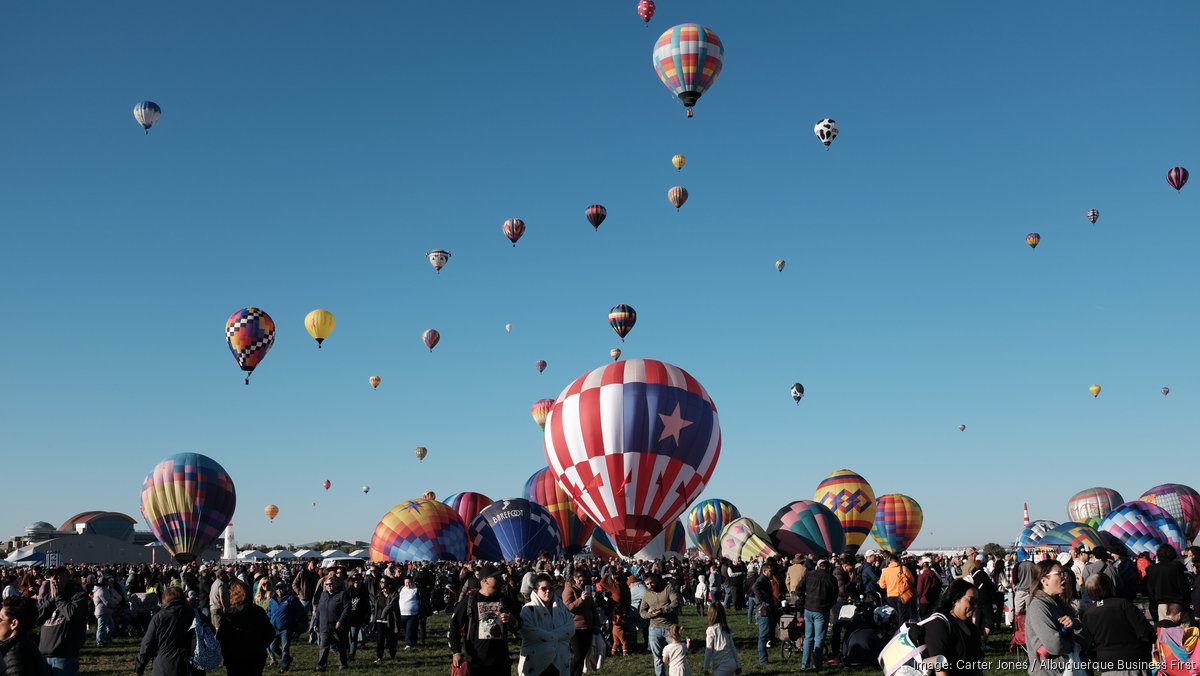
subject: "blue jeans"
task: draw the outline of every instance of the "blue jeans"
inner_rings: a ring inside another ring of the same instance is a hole
[[[74,657],[47,657],[46,659],[48,664],[51,668],[53,676],[78,676],[79,672],[79,656]]]
[[[801,664],[802,668],[810,667],[815,670],[820,668],[823,656],[823,646],[828,614],[815,611],[804,610],[805,631]]]
[[[732,609],[734,602],[734,590],[732,585],[727,585],[724,589],[724,596],[722,604],[726,610]]]
[[[104,647],[111,643],[113,629],[115,628],[115,623],[111,613],[108,613],[97,616],[96,643],[98,647]]]
[[[755,605],[756,605],[754,597],[751,596],[746,598],[747,604],[747,620],[748,624],[754,624],[756,615],[755,610]]]
[[[652,626],[649,629],[649,645],[653,658],[654,672],[656,676],[663,676],[662,652],[668,643],[665,627]]]
[[[758,635],[758,644],[757,644],[759,663],[763,664],[767,663],[767,641],[769,640],[771,628],[771,619],[770,615],[765,616],[761,615],[757,615]]]
[[[278,662],[281,669],[284,670],[289,669],[292,662],[292,658],[290,652],[290,643],[291,639],[289,630],[278,630],[275,637],[269,645],[268,650],[269,655]]]
[[[418,637],[419,615],[400,615],[401,627],[406,647],[414,647],[417,643]]]

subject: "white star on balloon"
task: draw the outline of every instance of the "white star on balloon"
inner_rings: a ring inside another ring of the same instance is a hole
[[[677,402],[676,406],[672,414],[668,415],[662,414],[658,414],[663,424],[664,428],[659,440],[660,442],[664,440],[668,437],[673,437],[677,447],[679,444],[679,437],[683,429],[693,424],[693,422],[683,419],[681,415],[681,405]]]

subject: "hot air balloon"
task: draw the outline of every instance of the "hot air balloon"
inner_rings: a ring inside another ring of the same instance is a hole
[[[653,0],[639,0],[636,7],[639,17],[644,21],[647,27],[655,12],[655,4]]]
[[[414,454],[421,463],[428,454],[427,447],[419,446],[415,448]]]
[[[681,186],[674,186],[668,190],[667,199],[678,211],[688,198],[688,193],[687,189]]]
[[[543,372],[547,366],[547,361],[539,359],[535,363],[535,367],[539,373]]]
[[[677,154],[672,157],[672,163],[675,168],[679,171],[685,166],[687,160],[685,156],[681,154]]]
[[[1100,213],[1097,209],[1090,209],[1087,213],[1087,219],[1094,225],[1098,220]]]
[[[814,126],[814,133],[817,137],[824,145],[827,151],[831,144],[836,138],[839,132],[839,128],[834,119],[826,118],[817,122]]]
[[[484,494],[468,491],[451,495],[445,499],[444,503],[454,509],[465,524],[471,523],[485,507],[491,505],[493,501]],[[473,558],[469,539],[467,545],[467,559]]]
[[[1189,176],[1187,169],[1180,167],[1174,167],[1167,172],[1166,178],[1169,185],[1178,191],[1187,183]]]
[[[1188,486],[1180,484],[1170,483],[1156,486],[1147,490],[1138,500],[1150,503],[1163,509],[1174,518],[1183,534],[1187,543],[1191,543],[1200,533],[1200,493]]]
[[[1024,527],[1014,541],[1014,545],[1017,549],[1016,556],[1019,562],[1028,559],[1046,533],[1058,527],[1060,523],[1050,520],[1034,520]]]
[[[614,348],[610,350],[610,355],[614,361],[619,359],[622,353],[622,351],[618,348]]]
[[[1071,521],[1084,523],[1096,529],[1103,519],[1116,507],[1125,501],[1120,493],[1110,488],[1100,487],[1093,487],[1078,492],[1069,498],[1067,506],[1067,514]]]
[[[314,500],[311,504],[311,505],[314,509],[317,505],[317,502],[315,501]]]
[[[604,206],[597,204],[592,204],[585,211],[585,216],[589,223],[593,226],[596,231],[605,219],[607,214],[607,210]]]
[[[687,554],[687,542],[686,531],[682,523],[677,519],[664,527],[663,532],[654,538],[644,547],[633,554],[631,558],[638,560],[656,560],[664,558],[685,558]]]
[[[770,521],[766,529],[778,551],[782,554],[790,557],[798,554],[825,557],[845,550],[845,538],[843,529],[836,515],[827,507],[817,502],[806,500],[798,500],[790,503],[779,509]]]
[[[1088,388],[1090,393],[1092,394],[1095,399],[1100,394],[1102,387],[1098,384],[1093,384]]]
[[[1070,521],[1063,523],[1047,531],[1036,544],[1046,546],[1053,546],[1059,548],[1076,547],[1090,550],[1096,547],[1106,545],[1101,535],[1093,526],[1083,523]]]
[[[535,422],[544,432],[546,418],[554,403],[554,399],[541,399],[533,403],[531,410],[531,414]]]
[[[362,485],[361,490],[364,494],[368,494],[370,491],[370,486],[368,485]]]
[[[721,534],[721,556],[730,560],[748,562],[757,558],[764,558],[778,555],[768,534],[758,523],[748,518],[740,518],[732,521],[724,528]]]
[[[813,500],[829,508],[838,519],[844,531],[845,553],[855,554],[866,539],[873,526],[876,512],[875,495],[869,481],[850,469],[840,469],[829,474],[820,482],[813,494]]]
[[[686,520],[686,528],[693,542],[704,555],[710,558],[720,558],[721,548],[721,534],[727,524],[742,517],[739,511],[731,502],[719,499],[706,499],[695,504],[688,513]]]
[[[489,561],[499,561],[520,559],[533,560],[544,552],[555,558],[562,545],[562,537],[557,523],[545,507],[524,499],[515,498],[499,500],[484,508],[467,527],[473,558]]]
[[[376,389],[381,383],[381,377],[377,375],[369,376],[369,382],[373,389]]]
[[[787,262],[783,259],[778,259],[775,264],[777,271],[782,272]]]
[[[444,267],[452,255],[449,251],[439,249],[435,249],[428,252],[426,255],[429,262],[435,269],[438,273]]]
[[[593,557],[603,560],[613,560],[621,558],[621,554],[608,536],[601,529],[594,529],[591,540],[589,544],[590,552]]]
[[[1105,517],[1098,530],[1111,536],[1123,543],[1133,557],[1144,552],[1155,557],[1158,546],[1165,544],[1173,546],[1177,552],[1182,551],[1185,545],[1184,534],[1176,521],[1165,509],[1151,503],[1138,500],[1121,504]]]
[[[1026,238],[1026,242],[1031,248],[1036,249],[1041,239],[1039,234],[1035,232],[1030,232]]]
[[[533,474],[525,483],[523,496],[526,500],[543,506],[557,523],[562,539],[562,546],[567,556],[573,556],[581,552],[588,543],[596,526],[579,510],[568,493],[560,487],[547,466]],[[553,400],[544,400],[553,405]]]
[[[547,418],[544,436],[545,453],[553,475],[588,517],[609,534],[622,551],[639,551],[699,496],[716,466],[722,443],[717,409],[700,383],[684,370],[660,361],[636,359],[611,363],[580,376],[561,393]]]
[[[1170,392],[1169,387],[1162,387],[1161,389],[1161,393],[1163,396],[1167,396]]]
[[[229,524],[236,507],[236,492],[232,479],[219,463],[204,455],[193,453],[180,453],[167,458],[157,464],[142,482],[140,510],[153,535],[179,563],[185,564],[194,560],[212,545]]]
[[[431,352],[440,340],[440,333],[435,329],[427,329],[422,334],[422,341]]]
[[[711,30],[693,23],[686,23],[669,28],[656,41],[652,56],[654,68],[663,84],[678,97],[688,111],[688,117],[692,116],[691,109],[704,92],[715,83],[723,66],[723,46],[717,35]]]
[[[329,337],[336,325],[336,320],[333,314],[323,309],[317,309],[309,312],[305,319],[305,328],[316,341],[320,349],[324,340]]]
[[[245,384],[248,385],[250,376],[272,347],[275,337],[275,324],[269,315],[264,311],[254,307],[247,307],[233,313],[227,321],[225,329],[227,344],[240,368],[246,372]]]
[[[504,221],[502,228],[503,233],[512,243],[514,248],[516,243],[523,235],[526,229],[526,226],[523,220],[519,218],[511,218]]]
[[[162,111],[160,107],[155,102],[146,100],[139,103],[133,108],[133,112],[135,119],[143,128],[147,135],[149,129],[160,119]]]
[[[792,385],[791,390],[791,395],[795,403],[798,405],[804,395],[805,390],[802,384],[797,382]]]
[[[918,536],[923,522],[923,512],[919,504],[911,497],[901,494],[886,494],[878,496],[873,528],[871,535],[881,549],[897,554],[906,550]]]
[[[328,491],[331,487],[331,481],[326,479],[323,483],[324,490]]]
[[[511,333],[513,325],[511,323],[507,323],[506,325],[505,323],[505,331]]]
[[[959,431],[961,432],[965,431],[966,427],[966,425],[964,424],[960,424],[958,427]]]
[[[417,498],[395,506],[384,515],[374,531],[370,547],[370,557],[372,561],[467,561],[467,547],[466,530],[459,515],[453,508],[433,500]]]
[[[624,304],[618,304],[611,309],[608,315],[608,321],[610,325],[623,342],[625,338],[634,326],[637,320],[637,313],[632,307]]]
[[[431,490],[427,490],[423,495],[424,498],[428,500],[436,500],[436,493]]]
[[[267,504],[264,509],[264,513],[271,522],[275,519],[280,510],[275,504]]]

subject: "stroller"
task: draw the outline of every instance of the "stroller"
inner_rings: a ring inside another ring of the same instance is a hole
[[[877,658],[887,641],[894,632],[893,611],[889,606],[880,606],[881,600],[877,594],[862,595],[853,605],[853,615],[847,620],[839,620],[845,623],[843,629],[845,633],[840,647],[842,665],[848,667],[863,667],[874,668],[878,666]]]
[[[781,614],[778,621],[777,633],[781,646],[781,659],[786,659],[789,654],[803,654],[804,628],[803,613],[790,613],[785,611]]]

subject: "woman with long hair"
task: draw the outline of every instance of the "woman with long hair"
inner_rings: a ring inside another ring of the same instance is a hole
[[[1029,657],[1029,675],[1034,676],[1061,676],[1069,660],[1080,658],[1074,632],[1078,629],[1078,621],[1068,599],[1064,598],[1066,591],[1066,573],[1060,563],[1052,558],[1035,563],[1032,579],[1026,618],[1026,647]]]
[[[267,661],[267,649],[274,639],[276,632],[265,611],[253,602],[251,589],[244,581],[235,578],[229,582],[230,605],[216,631],[216,636],[221,646],[224,666],[228,676],[261,676]]]
[[[729,676],[741,673],[741,665],[736,650],[731,632],[727,622],[724,608],[721,604],[715,603],[708,607],[707,616],[708,625],[706,631],[703,670],[706,674],[711,669],[714,676]]]
[[[944,591],[935,605],[931,620],[925,623],[926,659],[936,660],[936,676],[970,676],[982,674],[983,654],[979,627],[973,620],[979,606],[978,590],[965,578],[955,578]]]

